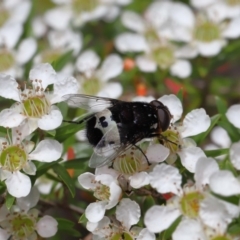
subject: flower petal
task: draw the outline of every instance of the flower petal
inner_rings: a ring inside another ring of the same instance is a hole
[[[182,104],[180,100],[176,95],[171,94],[169,95],[165,95],[159,98],[158,100],[162,102],[165,106],[167,106],[172,116],[173,116],[172,121],[175,122],[181,118],[183,111],[183,109]]]
[[[57,81],[54,85],[54,92],[53,96],[50,101],[51,101],[51,105],[52,104],[63,101],[62,96],[66,95],[67,94],[73,94],[78,93],[79,87],[79,83],[74,77],[70,76],[68,77],[63,74],[59,74],[57,77]]]
[[[120,97],[123,91],[122,85],[120,83],[116,82],[110,82],[112,83],[108,83],[98,92],[97,96],[107,97],[112,98],[116,98]]]
[[[138,14],[134,12],[130,11],[126,11],[122,13],[121,19],[122,23],[125,27],[129,29],[140,33],[144,31],[145,29],[145,23],[142,17]]]
[[[183,124],[181,132],[181,136],[184,138],[189,136],[193,136],[198,134],[204,132],[210,127],[211,121],[210,117],[206,114],[206,112],[202,107],[201,109],[197,109],[193,110],[185,116],[184,121],[183,119]]]
[[[119,51],[124,53],[125,52],[135,52],[146,51],[148,48],[145,38],[141,35],[132,33],[125,33],[118,35],[115,39],[115,46],[117,49]]]
[[[63,117],[60,110],[55,106],[51,106],[51,108],[50,113],[41,117],[38,121],[38,127],[43,130],[47,130],[46,131],[55,129],[61,125],[63,118]]]
[[[55,235],[58,229],[58,227],[57,229],[58,223],[53,217],[46,215],[44,217],[40,218],[38,222],[37,221],[36,229],[38,233],[41,237],[46,238],[51,237]]]
[[[27,118],[23,115],[15,111],[11,108],[12,109],[5,109],[0,112],[0,126],[2,126],[6,128],[11,128],[19,126],[23,121],[23,120]]]
[[[199,53],[203,56],[207,57],[211,57],[216,55],[220,52],[222,48],[225,44],[224,40],[214,40],[216,41],[206,42],[197,42],[197,45]]]
[[[136,59],[136,64],[141,71],[146,72],[155,72],[157,70],[157,66],[156,62],[155,62],[147,56],[141,55],[143,56],[137,56]]]
[[[238,179],[234,177],[233,173],[227,170],[222,170],[212,174],[212,175],[210,178],[210,187],[213,192],[223,196],[230,196],[240,194],[240,183]]]
[[[98,201],[100,202],[91,203],[88,205],[85,211],[86,218],[91,222],[95,223],[100,221],[104,216],[105,212],[105,207],[107,204],[107,202],[105,201]]]
[[[13,172],[10,177],[9,176],[5,182],[7,187],[8,192],[13,196],[17,198],[24,197],[28,195],[31,189],[31,183],[30,178],[26,175],[18,171],[17,172]]]
[[[72,11],[71,13],[70,8],[68,12],[67,8],[63,8],[59,7],[58,8],[54,8],[50,10],[47,11],[44,16],[44,20],[48,25],[54,29],[59,30],[63,30],[67,29],[70,20],[72,16]]]
[[[196,169],[196,165],[199,158],[204,157],[206,156],[202,149],[198,147],[192,146],[190,147],[182,148],[181,151],[178,152],[178,154],[180,157],[182,165],[190,172],[194,173]]]
[[[231,215],[230,215],[222,202],[218,201],[218,199],[212,196],[208,196],[208,197],[201,201],[200,205],[199,214],[200,217],[204,223],[208,226],[217,230],[218,229],[222,231],[224,233],[228,225],[228,223],[230,223],[232,219]]]
[[[151,186],[156,189],[159,193],[167,193],[171,192],[176,194],[178,195],[182,192],[181,187],[182,175],[180,174],[178,169],[170,165],[165,165],[167,164],[163,163],[159,165],[156,165],[153,169],[153,171],[149,173]]]
[[[223,128],[219,126],[216,126],[211,132],[210,137],[213,143],[214,143],[220,147],[223,148],[229,148],[231,144],[231,140],[226,130]]]
[[[27,211],[37,205],[37,204],[39,200],[40,195],[38,189],[35,187],[33,187],[28,195],[25,197],[18,198],[16,199],[17,203],[17,204],[22,210]]]
[[[205,235],[203,226],[200,223],[200,222],[194,219],[183,219],[179,224],[173,234],[172,237],[173,240],[195,240],[193,239],[202,240],[206,240],[206,236]]]
[[[170,150],[167,148],[160,144],[153,144],[149,146],[147,150],[146,155],[150,163],[156,163],[163,162],[169,156]]]
[[[180,209],[175,209],[168,206],[153,206],[147,211],[144,218],[144,222],[147,228],[150,232],[156,233],[161,232],[169,227],[181,214],[179,210]]]
[[[22,65],[28,62],[33,56],[37,49],[37,43],[35,39],[33,38],[25,38],[20,44],[17,52],[16,59],[17,62]]]
[[[31,69],[29,75],[29,79],[33,81],[32,84],[37,87],[39,86],[39,82],[34,81],[36,80],[40,80],[41,82],[40,86],[44,89],[46,89],[47,86],[56,82],[57,80],[57,75],[55,71],[52,66],[48,63],[42,63],[35,66],[35,67]]]
[[[77,67],[78,71],[83,72],[88,74],[88,72],[94,71],[98,65],[100,61],[100,59],[99,57],[94,51],[90,50],[86,50],[79,56],[76,63],[76,69]]]
[[[82,174],[78,177],[78,181],[79,183],[83,188],[88,189],[94,190],[96,188],[96,184],[94,183],[95,179],[95,175],[89,172],[86,172]]]
[[[121,222],[124,227],[128,230],[129,230],[132,225],[137,224],[139,220],[141,215],[139,206],[136,202],[131,200],[127,198],[123,198],[120,202],[116,209],[116,216],[117,220]]]
[[[230,160],[234,167],[238,170],[240,170],[240,140],[239,142],[233,143],[231,147],[230,148]]]
[[[36,166],[30,161],[28,161],[23,168],[23,170],[26,174],[31,175],[35,175],[36,173]]]
[[[20,92],[18,88],[18,84],[14,78],[9,75],[1,74],[0,75],[0,96],[5,98],[12,99],[16,101],[20,102]]]
[[[155,234],[151,232],[146,228],[145,228],[141,230],[137,238],[135,239],[138,240],[147,240],[145,239],[150,240],[155,240],[156,238]]]
[[[240,104],[237,104],[230,106],[227,111],[226,114],[227,119],[228,117],[229,122],[233,124],[236,128],[240,128],[240,123],[239,119],[240,113]]]
[[[213,158],[201,157],[197,162],[195,170],[194,180],[195,178],[197,188],[200,189],[206,185],[208,185],[210,180],[211,175],[216,172],[219,171],[219,167],[217,163]]]
[[[234,39],[239,37],[240,35],[240,27],[239,29],[240,21],[240,17],[237,17],[230,21],[230,22],[226,28],[223,32],[223,36],[229,38]]]
[[[149,179],[149,175],[145,172],[138,172],[140,173],[135,173],[135,174],[129,177],[130,182],[130,186],[131,186],[136,189],[138,189],[149,184],[150,180]]]
[[[43,162],[50,162],[58,160],[61,156],[62,155],[63,147],[58,141],[51,139],[46,139],[41,141],[40,141],[33,152],[29,154],[29,159],[32,160],[37,160]]]
[[[123,68],[123,62],[121,58],[116,54],[111,54],[104,60],[101,67],[97,73],[97,77],[98,76],[100,77],[98,78],[104,82],[108,81],[108,80],[117,76],[122,72]]]
[[[176,76],[180,78],[186,78],[190,76],[192,71],[192,68],[190,62],[186,60],[178,60],[170,67],[170,71],[173,76]]]

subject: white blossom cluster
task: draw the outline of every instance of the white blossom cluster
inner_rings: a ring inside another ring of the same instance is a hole
[[[124,97],[124,85],[117,77],[126,75],[126,58],[130,55],[137,68],[133,71],[143,74],[162,72],[181,79],[190,78],[193,71],[193,62],[198,56],[208,59],[218,56],[231,41],[240,37],[240,0],[190,0],[188,5],[181,1],[161,0],[150,1],[143,14],[127,9],[135,0],[46,0],[42,1],[20,0],[1,0],[0,5],[0,164],[0,190],[4,189],[3,198],[8,200],[14,198],[13,203],[3,202],[0,208],[0,239],[35,240],[54,236],[58,230],[58,221],[37,209],[40,193],[47,195],[53,190],[53,179],[42,180],[38,175],[38,167],[64,160],[68,146],[65,141],[59,142],[55,134],[64,124],[67,113],[61,106],[66,94],[83,94],[113,98]],[[108,165],[94,169],[85,168],[77,178],[72,178],[72,185],[82,191],[90,192],[96,200],[86,205],[83,217],[87,220],[85,226],[94,240],[113,240],[117,239],[140,240],[168,239],[179,240],[240,240],[240,229],[239,225],[240,211],[239,201],[240,191],[240,103],[233,104],[217,116],[222,122],[217,126],[216,116],[210,117],[204,108],[196,108],[186,113],[179,95],[168,94],[156,99],[168,107],[172,117],[169,128],[161,134],[162,139],[144,139],[119,155]],[[100,50],[86,47],[91,40],[102,42],[99,36],[90,36],[83,30],[101,21],[108,27],[117,20],[116,33],[111,44],[105,46]],[[87,136],[77,130],[72,133],[79,141],[73,147],[75,152],[82,151]],[[154,100],[153,96],[132,98],[132,94],[127,100],[146,102]],[[208,144],[197,144],[200,137],[209,140]],[[57,64],[61,64],[61,59],[70,59],[57,69]],[[56,184],[56,188],[62,188],[64,181]],[[23,81],[27,73],[29,77],[27,81]],[[37,14],[31,15],[35,7]],[[126,30],[120,31],[119,24]]]

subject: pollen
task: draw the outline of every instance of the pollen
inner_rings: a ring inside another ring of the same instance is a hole
[[[195,38],[200,41],[205,42],[210,42],[219,39],[221,34],[220,35],[220,31],[219,26],[214,23],[209,21],[206,21],[201,23],[196,27],[195,32]]]
[[[17,171],[22,169],[25,164],[26,164],[27,160],[27,154],[24,149],[21,145],[15,145],[7,147],[5,146],[0,154],[0,164],[2,168],[2,169],[7,170],[11,172]]]
[[[21,240],[27,239],[32,235],[35,230],[36,221],[34,218],[27,214],[23,212],[19,212],[21,213],[17,213],[9,214],[5,220],[1,222],[1,227],[11,234],[12,235],[12,239],[16,239]]]
[[[191,218],[197,217],[198,215],[199,210],[200,206],[200,201],[204,199],[204,197],[201,193],[197,192],[192,192],[185,194],[182,198],[180,202],[182,210],[184,214]]]
[[[109,200],[110,198],[110,191],[109,187],[103,184],[99,183],[94,192],[94,196],[98,199],[103,201],[105,200]]]
[[[168,148],[171,152],[172,153],[177,153],[180,149],[181,151],[182,144],[182,140],[179,133],[176,129],[170,128],[166,131],[161,133],[161,134],[163,137],[164,138],[160,140],[163,140],[163,145]]]
[[[50,104],[46,97],[46,95],[42,86],[41,80],[35,80],[35,84],[33,89],[28,88],[23,91],[20,96],[21,100],[22,114],[28,117],[37,118],[39,118],[49,113],[50,111]]]

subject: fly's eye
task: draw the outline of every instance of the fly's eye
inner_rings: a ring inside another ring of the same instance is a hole
[[[166,131],[168,128],[170,123],[171,117],[171,115],[168,109],[164,104],[157,100],[153,100],[153,101],[149,103],[157,108],[158,121],[159,119],[160,124],[159,124],[161,128],[162,131]]]
[[[158,118],[161,124],[161,129],[162,131],[166,131],[168,129],[170,122],[170,115],[168,110],[165,106],[164,108],[160,109],[157,110]]]
[[[154,100],[149,103],[157,108],[164,108],[165,107],[162,103],[157,100]]]

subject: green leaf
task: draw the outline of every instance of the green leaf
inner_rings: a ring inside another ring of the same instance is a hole
[[[82,235],[78,231],[74,229],[75,223],[71,221],[66,219],[56,218],[56,219],[58,223],[58,230],[61,231],[68,233],[72,238],[72,236],[79,237]]]
[[[171,238],[171,237],[176,228],[180,222],[181,220],[181,216],[177,218],[171,225],[167,230],[166,229],[162,235],[162,240],[172,239]]]
[[[86,162],[90,159],[88,158],[79,158],[77,159],[72,159],[68,161],[62,163],[62,166],[67,169],[82,169],[86,167]]]
[[[219,113],[223,114],[222,115],[226,113],[227,109],[227,105],[226,101],[221,98],[217,96],[215,97],[216,103],[216,105]]]
[[[10,209],[14,203],[15,199],[15,197],[14,197],[8,193],[6,197],[6,201],[5,202],[7,209]]]
[[[227,119],[225,115],[224,114],[222,121],[219,122],[219,126],[220,126],[226,130],[228,134],[232,141],[232,142],[236,142],[239,141],[240,135],[239,130],[232,125]]]
[[[37,169],[37,172],[35,176],[33,177],[36,179],[43,175],[44,174],[55,165],[57,165],[59,161],[63,160],[61,158],[60,160],[48,163],[41,163]]]
[[[50,131],[46,131],[50,136],[55,137],[56,133],[56,130],[48,130]]]
[[[217,114],[212,117],[211,118],[211,122],[210,126],[207,131],[206,131],[202,133],[192,137],[196,142],[198,144],[202,143],[206,138],[207,136],[215,125],[216,125],[221,117],[221,114]]]
[[[181,100],[179,101],[183,102],[183,98],[184,92],[182,87],[179,91],[178,90],[177,97]]]
[[[238,223],[235,224],[229,227],[228,231],[226,231],[230,234],[236,235],[240,235],[240,224]]]
[[[73,181],[73,180],[70,176],[66,169],[60,164],[56,164],[58,165],[54,165],[53,168],[54,171],[58,176],[65,184],[68,188],[73,198],[75,195],[75,187]]]
[[[85,226],[86,226],[86,225],[88,221],[88,220],[85,215],[85,213],[83,213],[79,219],[78,222],[79,223]]]
[[[71,50],[67,52],[61,56],[56,60],[53,63],[52,61],[52,66],[55,70],[56,71],[60,71],[65,65],[71,61],[73,50]]]
[[[85,127],[81,124],[68,124],[68,125],[58,128],[56,131],[55,139],[60,142],[64,142],[66,139],[73,135],[77,132],[83,129]]]
[[[229,153],[229,149],[227,148],[224,149],[210,150],[205,151],[206,156],[209,157],[216,157],[227,154]]]

